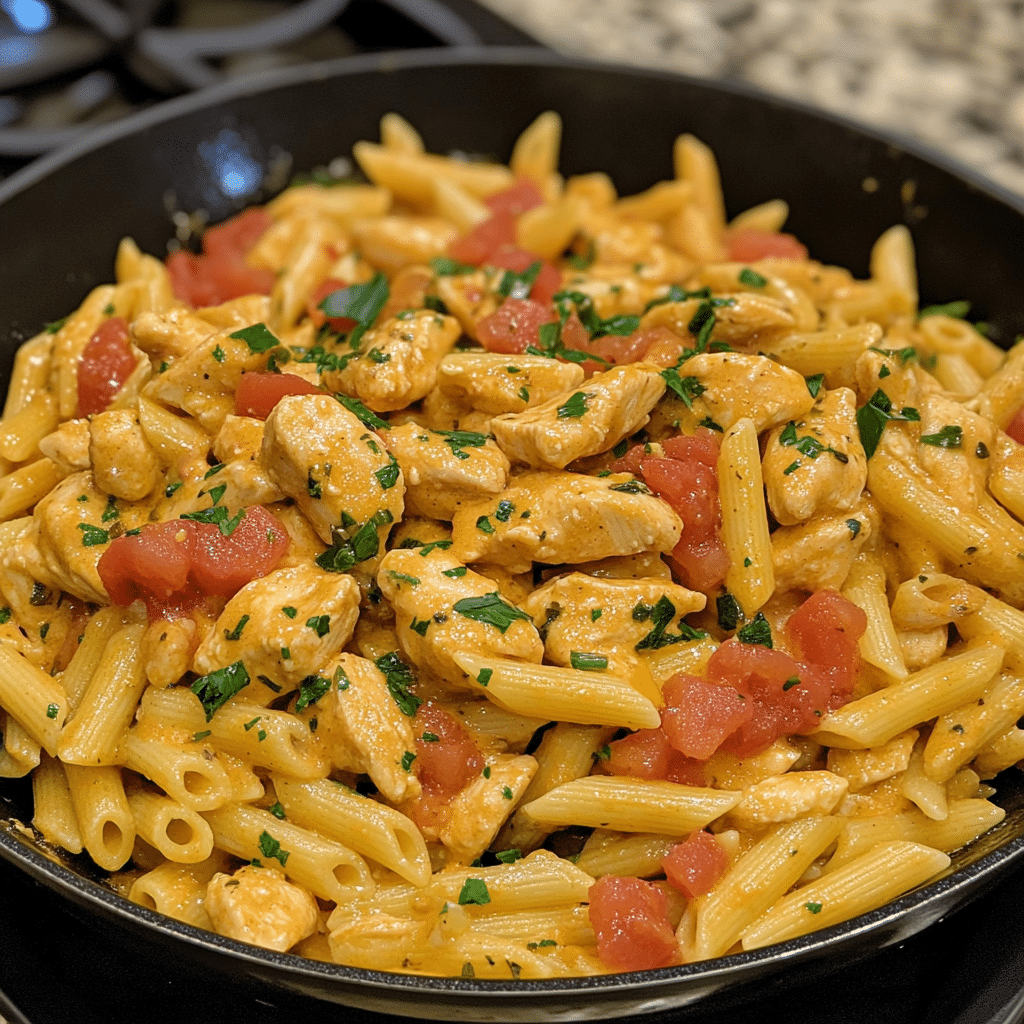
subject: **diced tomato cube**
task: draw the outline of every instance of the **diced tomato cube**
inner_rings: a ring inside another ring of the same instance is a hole
[[[694,831],[684,842],[675,845],[660,862],[670,884],[690,899],[708,894],[729,866],[729,858],[724,848],[717,842],[712,834],[703,830]]]
[[[748,263],[770,257],[776,257],[800,260],[808,259],[807,248],[791,234],[764,231],[752,228],[740,228],[729,233],[726,240],[728,260]]]
[[[478,339],[483,347],[490,351],[505,353],[521,353],[526,351],[527,347],[540,345],[539,329],[541,325],[554,322],[556,318],[550,308],[530,299],[519,299],[507,298],[495,312],[481,319],[476,325]]]
[[[192,550],[192,577],[203,594],[230,597],[252,579],[266,575],[278,562],[290,545],[289,535],[277,518],[260,505],[246,507],[239,523],[227,537],[217,525],[193,522],[194,536]]]
[[[746,695],[731,685],[712,683],[687,674],[676,674],[664,684],[663,695],[666,703],[661,713],[661,726],[672,746],[688,757],[701,761],[708,759],[729,735],[752,718],[753,708]]]
[[[499,246],[488,255],[485,262],[489,266],[521,274],[536,263],[540,263],[540,270],[532,285],[527,297],[542,304],[550,303],[554,295],[561,288],[561,273],[554,265],[534,254],[511,244],[504,244]]]
[[[415,772],[423,788],[422,795],[409,806],[408,813],[421,827],[436,824],[443,819],[452,798],[483,770],[485,763],[479,749],[469,733],[450,713],[429,700],[418,708],[413,722],[416,744]]]
[[[662,440],[662,447],[667,457],[684,461],[696,461],[717,472],[717,466],[722,436],[717,432],[706,427],[698,427],[694,435],[679,435]]]
[[[624,336],[609,334],[594,339],[590,344],[590,350],[602,359],[614,365],[631,364],[642,360],[651,361],[663,366],[674,366],[685,347],[683,340],[666,326],[660,325],[639,330]]]
[[[469,233],[454,240],[449,247],[449,254],[458,261],[475,266],[481,266],[493,252],[502,245],[514,245],[516,240],[516,225],[514,215],[507,210],[500,210],[472,229]]]
[[[235,392],[235,414],[264,420],[280,399],[288,395],[319,394],[321,390],[305,378],[289,373],[252,372],[241,374]]]
[[[270,294],[276,277],[270,269],[250,267],[244,257],[271,223],[271,218],[263,209],[254,207],[223,223],[204,232],[202,256],[183,251],[169,255],[166,264],[174,295],[195,307],[217,304],[249,294]]]
[[[824,669],[831,681],[832,696],[847,698],[855,683],[860,660],[858,642],[866,629],[867,620],[864,611],[834,590],[821,590],[812,595],[793,614],[787,622],[787,631],[797,644],[805,660]]]
[[[218,525],[181,519],[145,525],[138,534],[123,535],[113,540],[100,558],[97,567],[101,580],[114,604],[126,605],[139,598],[145,601],[151,619],[170,610],[192,607],[206,596],[230,597],[251,580],[267,574],[277,563],[289,546],[289,536],[277,518],[259,505],[246,508],[231,535],[226,537]]]
[[[128,325],[123,318],[114,316],[103,321],[84,348],[77,369],[78,415],[82,417],[101,412],[106,409],[112,399],[136,366],[136,359],[130,349]]]
[[[1024,444],[1024,408],[1021,408],[1007,426],[1005,432],[1014,440],[1020,444]]]
[[[506,212],[512,215],[517,216],[544,203],[544,198],[536,184],[528,178],[519,178],[516,182],[504,189],[484,198],[483,202],[493,213]]]
[[[589,890],[589,918],[597,938],[599,956],[604,963],[619,971],[645,970],[672,965],[678,962],[678,947],[668,916],[666,896],[655,885],[638,878],[607,875],[599,879]]]
[[[621,739],[612,741],[609,745],[610,757],[603,762],[603,767],[612,774],[651,779],[665,779],[673,750],[663,729],[645,729],[633,733]]]
[[[330,329],[336,333],[347,333],[357,324],[354,319],[346,317],[328,317],[320,307],[320,303],[334,292],[348,287],[347,283],[337,278],[328,278],[312,292],[307,302],[307,314],[314,327],[319,328],[325,323],[329,324]]]

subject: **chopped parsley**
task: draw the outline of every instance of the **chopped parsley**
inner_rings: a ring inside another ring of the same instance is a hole
[[[450,431],[441,430],[433,432],[442,436],[451,449],[456,458],[463,460],[472,457],[466,452],[462,450],[467,447],[484,447],[489,439],[488,435],[478,432],[454,430]]]
[[[109,531],[86,523],[78,523],[78,529],[82,531],[82,546],[87,547],[97,546],[108,543],[110,539]]]
[[[229,335],[230,338],[243,341],[254,354],[262,353],[281,345],[280,340],[261,322],[242,329]]]
[[[316,633],[317,637],[322,638],[330,631],[330,617],[327,613],[307,619],[305,625]]]
[[[251,681],[242,661],[237,662],[198,678],[191,684],[191,689],[199,698],[205,710],[207,723],[211,720],[215,712]]]
[[[418,578],[404,573],[392,570],[388,570],[387,574],[389,578],[396,582],[405,582],[412,586],[418,586],[422,581]]]
[[[409,691],[409,687],[415,683],[415,679],[412,668],[400,658],[397,652],[390,652],[375,659],[375,665],[384,675],[389,692],[403,714],[413,718],[422,701]]]
[[[465,575],[468,571],[467,567],[463,566],[459,566],[451,569],[441,571],[443,576],[451,578],[459,578]]]
[[[401,759],[401,766],[406,772],[410,771],[413,763],[416,759],[417,755],[410,751],[405,751]]]
[[[347,572],[355,565],[377,555],[380,545],[377,528],[389,524],[394,520],[390,510],[382,509],[377,512],[350,537],[346,536],[342,529],[336,527],[333,532],[334,543],[328,549],[317,556],[314,562],[325,571],[342,573]]]
[[[330,689],[332,681],[319,675],[311,675],[304,678],[300,684],[299,693],[295,707],[295,713],[300,712],[310,705],[316,702]]]
[[[607,657],[591,653],[574,651],[570,651],[570,664],[573,669],[584,671],[602,671],[608,668],[608,661]]]
[[[337,401],[352,413],[367,427],[374,430],[385,430],[389,427],[388,423],[370,410],[358,399],[341,393],[337,392],[333,394]]]
[[[809,435],[802,437],[798,437],[796,424],[791,420],[780,434],[779,441],[780,445],[795,447],[800,453],[813,461],[825,452],[830,452],[836,460],[844,464],[849,462],[849,456],[821,442],[814,437]]]
[[[433,271],[436,276],[453,276],[473,273],[478,269],[475,266],[462,263],[449,257],[435,257],[430,260],[430,265]]]
[[[459,905],[473,904],[478,905],[486,905],[491,901],[489,892],[485,881],[481,879],[467,878],[464,883],[458,897]]]
[[[634,621],[643,622],[650,621],[653,627],[635,646],[635,650],[656,650],[675,643],[704,638],[708,635],[704,631],[696,630],[681,620],[679,624],[679,633],[674,635],[665,631],[676,615],[676,608],[667,595],[663,595],[653,606],[641,601],[633,608],[632,615]]]
[[[736,638],[743,643],[762,646],[769,649],[773,649],[773,643],[770,624],[762,613],[758,612],[753,620],[746,624],[737,631]]]
[[[242,616],[233,629],[231,630],[224,629],[224,636],[226,640],[235,641],[240,639],[242,632],[251,617],[247,614]]]
[[[284,615],[291,619],[295,618],[297,614],[297,609],[292,606],[284,606],[281,610]]]
[[[393,454],[389,453],[389,465],[376,470],[374,474],[383,490],[389,489],[393,487],[397,484],[400,472],[399,465]]]
[[[858,409],[856,416],[861,442],[867,457],[871,458],[877,449],[886,423],[891,420],[902,421],[920,421],[920,416],[917,410],[912,407],[904,407],[901,413],[894,412],[891,401],[885,392],[879,389],[874,394],[867,404]]]
[[[290,853],[282,849],[279,841],[273,838],[267,831],[263,831],[259,838],[259,848],[264,857],[278,860],[283,868],[286,864]]]
[[[962,427],[958,425],[944,425],[937,433],[920,436],[920,443],[947,449],[960,449],[962,445],[963,435]]]
[[[493,669],[489,668],[482,668],[475,680],[484,687],[488,686],[490,680],[493,674]],[[488,771],[488,778],[489,776],[489,768]]]
[[[717,617],[719,627],[728,632],[735,630],[744,616],[737,600],[733,595],[727,592],[716,599]]]
[[[529,265],[525,270],[518,272],[511,270],[506,270],[499,280],[496,290],[501,296],[517,299],[527,299],[538,276],[542,269],[542,261],[536,260]]]
[[[59,713],[60,708],[58,704],[54,703],[47,704],[46,715],[47,719],[56,719]]]
[[[823,385],[824,375],[822,372],[805,378],[806,385],[811,396],[817,398]]]
[[[319,309],[329,318],[345,318],[355,320],[357,326],[349,333],[348,342],[353,349],[357,348],[360,339],[377,317],[388,299],[389,293],[388,281],[384,273],[378,272],[369,281],[336,290],[327,295],[319,304]]]
[[[683,401],[688,409],[692,409],[693,399],[704,393],[706,389],[695,376],[680,377],[677,369],[669,368],[661,371],[661,376],[665,381],[668,388]]]
[[[414,632],[424,638],[431,621],[430,619],[420,620],[415,617],[412,618],[409,628]]]
[[[971,303],[967,300],[955,300],[944,304],[930,305],[920,310],[918,314],[918,320],[931,316],[940,315],[957,319],[964,319],[970,311]]]
[[[531,621],[531,616],[517,607],[508,603],[496,591],[485,595],[465,598],[455,603],[452,609],[465,617],[493,626],[504,634],[515,620]]]
[[[768,283],[768,279],[763,276],[749,267],[745,267],[739,271],[738,279],[739,283],[751,288],[764,288]]]

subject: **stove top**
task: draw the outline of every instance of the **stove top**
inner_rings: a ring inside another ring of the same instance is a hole
[[[537,45],[533,39],[472,0],[120,0],[0,0],[0,178],[94,127],[173,96],[219,82],[293,64],[389,50],[456,45]]]

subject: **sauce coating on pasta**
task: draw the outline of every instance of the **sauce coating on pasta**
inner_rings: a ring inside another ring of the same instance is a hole
[[[522,133],[506,165],[440,157],[396,114],[353,150],[365,183],[303,183],[205,233],[199,250],[158,259],[123,241],[115,278],[20,350],[0,435],[0,726],[0,776],[33,776],[34,828],[53,847],[92,857],[133,901],[244,942],[363,968],[481,978],[536,978],[670,967],[781,941],[865,912],[942,873],[954,852],[1001,820],[991,780],[1024,757],[1024,659],[1022,347],[1003,354],[954,307],[919,310],[911,235],[897,225],[873,246],[868,279],[820,262],[784,230],[785,204],[775,200],[727,219],[713,153],[689,134],[675,142],[675,178],[622,198],[606,174],[558,175],[559,117],[546,112]]]

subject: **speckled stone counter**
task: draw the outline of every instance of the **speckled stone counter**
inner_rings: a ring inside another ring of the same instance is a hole
[[[481,0],[487,6],[555,50],[578,57],[664,68],[693,75],[742,81],[778,95],[798,99],[890,131],[902,132],[940,150],[1024,197],[1024,4],[1007,0],[659,0]]]

